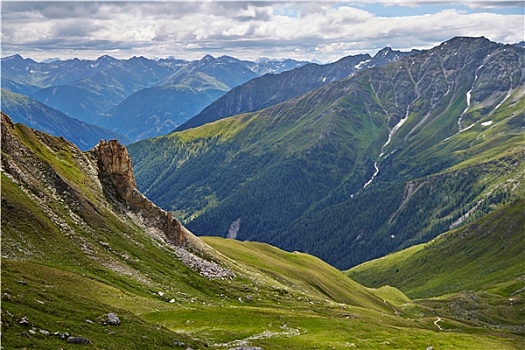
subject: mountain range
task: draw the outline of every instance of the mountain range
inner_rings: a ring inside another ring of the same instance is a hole
[[[44,63],[15,55],[2,59],[1,84],[3,89],[26,95],[81,121],[112,129],[130,140],[167,133],[183,122],[192,117],[213,100],[233,87],[260,75],[268,73],[277,73],[303,65],[308,62],[288,60],[262,60],[258,62],[244,61],[226,56],[215,58],[209,55],[195,61],[186,61],[173,58],[155,60],[139,57],[123,60],[104,55],[95,60],[84,60],[74,59]],[[140,99],[146,99],[147,105],[141,104]]]
[[[348,56],[330,64],[322,65],[313,63],[279,74],[267,74],[259,78],[253,79],[239,86],[234,88],[211,104],[194,117],[178,127],[175,131],[180,131],[198,126],[233,115],[256,111],[271,106],[298,96],[332,82],[346,78],[360,70],[387,64],[403,56],[417,54],[417,50],[407,52],[395,51],[388,47],[381,50],[373,57],[367,54]]]
[[[70,142],[13,122],[2,112],[1,138],[2,274],[2,347],[50,349],[79,347],[113,349],[277,349],[374,348],[519,349],[523,342],[523,312],[525,284],[522,277],[523,260],[523,200],[511,201],[468,225],[443,235],[424,246],[417,246],[347,272],[372,285],[388,280],[399,284],[389,269],[397,269],[394,274],[414,277],[399,286],[409,294],[427,297],[412,299],[394,287],[367,288],[319,259],[305,253],[287,252],[265,244],[213,237],[197,238],[169,213],[156,206],[137,190],[131,159],[125,147],[115,140],[102,141],[89,151],[82,152]],[[446,285],[458,268],[452,257],[469,269],[453,279],[453,286]],[[452,254],[444,260],[439,251]],[[433,270],[425,274],[425,266]]]
[[[333,82],[271,107],[222,119],[193,128],[128,145],[134,164],[139,189],[161,207],[174,213],[195,234],[226,236],[233,226],[237,239],[266,242],[289,251],[301,251],[313,254],[339,268],[344,269],[397,250],[428,241],[441,233],[483,216],[494,209],[524,195],[523,129],[524,51],[519,46],[498,44],[483,38],[456,37],[429,50],[404,56],[386,65],[364,69],[347,78]]]

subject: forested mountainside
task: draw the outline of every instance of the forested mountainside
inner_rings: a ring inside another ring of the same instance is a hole
[[[15,123],[22,123],[30,127],[50,134],[56,136],[62,136],[76,145],[82,150],[87,150],[93,147],[102,139],[119,139],[123,142],[128,141],[123,136],[101,127],[71,118],[61,112],[22,94],[14,93],[3,88],[1,91],[1,110],[10,116]]]
[[[443,232],[486,214],[494,208],[524,195],[523,133],[524,129],[524,49],[516,46],[498,44],[483,38],[457,37],[418,55],[403,57],[390,64],[361,71],[346,79],[332,83],[296,98],[257,112],[231,117],[198,127],[130,145],[139,188],[158,205],[173,212],[196,234],[226,236],[232,223],[239,227],[234,234],[238,239],[268,242],[284,249],[309,252],[340,268],[348,268],[362,262],[433,238]]]
[[[343,79],[363,69],[384,65],[404,56],[416,54],[416,50],[409,52],[396,51],[389,48],[384,48],[373,57],[367,54],[358,55],[345,57],[334,63],[323,65],[311,63],[296,69],[276,74],[268,74],[249,81],[233,89],[223,96],[219,98],[195,116],[177,128],[176,131],[180,131],[198,126],[233,115],[256,111],[271,106],[298,96],[332,82]]]
[[[2,192],[1,196],[2,216],[2,348],[52,349],[79,346],[117,350],[133,346],[146,349],[236,349],[243,347],[266,349],[311,349],[348,347],[381,348],[393,346],[403,348],[446,347],[450,349],[518,349],[523,338],[518,331],[498,325],[480,326],[466,318],[438,314],[444,319],[436,318],[436,309],[419,302],[414,302],[393,287],[365,288],[317,258],[300,252],[288,253],[265,244],[206,237],[205,242],[193,235],[168,213],[155,206],[137,191],[130,159],[125,147],[114,141],[102,141],[89,152],[82,152],[70,142],[13,123],[2,113]]]
[[[269,72],[281,72],[287,69],[292,69],[307,63],[292,60],[255,62],[243,61],[227,56],[217,58],[207,55],[200,60],[192,61],[169,59],[153,60],[138,56],[127,60],[116,59],[106,55],[94,60],[83,60],[75,59],[45,63],[41,63],[16,55],[2,58],[2,88],[26,95],[81,121],[113,129],[131,139],[164,134],[196,114],[207,105],[230,89],[253,78]],[[145,98],[137,105],[136,98]],[[140,121],[135,120],[138,114]]]

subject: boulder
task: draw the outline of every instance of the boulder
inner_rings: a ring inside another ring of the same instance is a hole
[[[19,322],[19,324],[26,326],[30,325],[29,324],[29,322],[26,316],[24,316]]]
[[[67,343],[76,344],[89,344],[90,342],[91,341],[87,339],[82,337],[68,337],[66,341]]]
[[[120,325],[120,320],[117,315],[116,315],[113,313],[108,313],[107,315],[108,321],[106,322],[110,325]]]

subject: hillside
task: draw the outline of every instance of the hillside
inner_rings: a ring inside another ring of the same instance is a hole
[[[122,136],[109,130],[71,118],[57,110],[21,94],[15,93],[2,89],[1,92],[1,110],[5,113],[11,116],[14,122],[23,123],[35,129],[40,130],[55,136],[61,136],[73,142],[82,150],[87,150],[93,147],[102,139],[120,139],[124,142],[128,141]]]
[[[288,253],[267,245],[214,238],[198,239],[168,214],[152,204],[136,190],[130,160],[124,147],[114,141],[102,142],[88,152],[81,152],[71,143],[11,122],[2,114],[2,347],[7,348],[57,349],[80,344],[86,348],[123,349],[128,347],[155,349],[234,349],[240,347],[256,347],[264,349],[312,349],[354,346],[369,348],[445,346],[450,349],[478,348],[483,349],[518,349],[522,338],[511,330],[479,327],[462,321],[450,320],[458,329],[453,332],[442,332],[434,325],[435,317],[431,308],[411,303],[408,298],[394,288],[369,289],[358,284],[317,258],[301,253]]]
[[[517,200],[493,211],[482,218],[468,225],[441,235],[427,243],[415,246],[357,266],[347,271],[350,277],[368,286],[377,287],[387,284],[398,288],[411,297],[417,298],[438,296],[468,290],[501,290],[507,297],[524,292],[523,273],[525,269],[525,218],[524,214],[525,200]]]
[[[363,70],[346,79],[332,83],[303,95],[269,108],[224,119],[198,127],[129,145],[139,188],[159,206],[171,211],[198,235],[226,236],[232,223],[238,223],[237,239],[266,242],[289,251],[301,251],[313,254],[341,269],[432,239],[441,233],[479,218],[499,206],[524,195],[523,129],[524,57],[522,48],[494,43],[484,38],[463,38],[459,37],[419,54],[401,58],[387,65]]]
[[[385,48],[372,57],[366,54],[345,57],[333,63],[324,65],[310,64],[278,74],[268,74],[249,81],[233,89],[212,103],[198,114],[183,124],[177,127],[175,131],[180,131],[198,126],[233,115],[260,110],[304,94],[329,83],[343,79],[363,69],[384,65],[406,55],[413,55],[417,51],[407,52],[395,51],[389,48]]]
[[[445,315],[458,319],[465,319],[479,326],[491,326],[499,324],[515,331],[524,332],[525,313],[523,307],[525,303],[525,235],[525,200],[519,200],[501,207],[482,218],[464,227],[443,234],[428,243],[415,246],[379,259],[367,262],[353,268],[346,272],[350,277],[368,286],[390,285],[398,288],[410,297],[422,299],[421,303],[437,309],[441,317]]]

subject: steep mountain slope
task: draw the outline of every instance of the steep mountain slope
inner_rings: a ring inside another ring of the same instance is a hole
[[[102,139],[113,139],[118,138],[124,141],[127,140],[123,136],[106,129],[71,118],[62,113],[24,95],[15,93],[2,89],[1,92],[1,110],[5,113],[11,116],[14,122],[23,123],[31,127],[45,132],[55,136],[62,136],[76,144],[81,150],[87,150],[93,147]]]
[[[524,213],[525,201],[521,199],[503,206],[470,224],[439,236],[428,243],[415,246],[357,266],[348,271],[348,275],[366,285],[377,287],[387,284],[398,288],[414,298],[434,297],[464,290],[488,290],[497,288],[509,293],[506,297],[525,291],[525,282],[522,275],[525,270],[525,218]]]
[[[293,70],[276,75],[270,74],[252,80],[233,89],[207,107],[201,112],[177,128],[176,131],[180,131],[198,126],[233,115],[260,110],[298,96],[332,82],[345,78],[362,69],[384,65],[400,57],[416,54],[417,51],[407,52],[394,51],[389,48],[385,48],[372,57],[367,54],[346,57],[336,62],[327,65],[309,64]]]
[[[458,329],[454,332],[440,332],[436,327],[432,308],[418,306],[394,288],[366,289],[318,259],[302,253],[288,253],[266,245],[213,238],[205,239],[214,249],[194,236],[168,214],[156,207],[136,190],[130,159],[124,147],[115,141],[103,142],[84,154],[70,143],[12,122],[2,113],[2,347],[54,349],[83,345],[87,348],[121,349],[129,348],[160,349],[186,348],[233,349],[241,347],[257,347],[267,349],[312,349],[354,346],[367,348],[445,346],[450,349],[478,348],[483,349],[518,349],[522,338],[511,331],[476,327],[464,322],[451,321]]]
[[[429,240],[441,233],[485,214],[495,206],[524,195],[523,128],[524,61],[523,49],[513,46],[496,44],[484,38],[456,38],[415,56],[403,57],[388,65],[364,70],[350,77],[262,111],[240,115],[162,137],[137,143],[128,147],[134,160],[139,187],[160,206],[175,213],[195,233],[225,236],[232,222],[241,222],[236,238],[267,242],[290,251],[307,251],[340,268],[346,268],[396,250]]]

